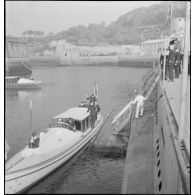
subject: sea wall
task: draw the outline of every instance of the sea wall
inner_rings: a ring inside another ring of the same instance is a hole
[[[153,67],[154,62],[155,63],[158,63],[159,62],[159,58],[151,56],[134,56],[122,55],[124,56],[119,56],[118,59],[118,64],[119,66],[132,67],[144,67],[149,68]]]
[[[60,65],[60,58],[55,56],[34,56],[29,58],[29,63],[32,67],[35,66],[55,66]]]
[[[61,59],[61,65],[65,65],[80,66],[117,66],[118,64],[118,57],[116,56],[87,56],[85,57],[78,57],[66,59]]]
[[[148,56],[134,56],[122,55],[120,56],[96,56],[78,57],[71,58],[69,57],[65,58],[61,58],[60,63],[61,65],[65,65],[84,66],[116,66],[135,67],[144,67],[149,68],[153,67],[153,64],[159,62],[159,59]]]
[[[144,67],[145,68],[149,68],[153,67],[154,63],[158,63],[159,61],[158,57],[153,58],[152,56],[136,56],[124,55],[120,55],[118,56],[82,56],[78,57],[74,56],[70,57],[71,56],[65,56],[60,58],[55,56],[41,56],[31,57],[29,62],[31,66],[59,66],[57,65],[66,66],[118,66],[131,67],[140,68]]]

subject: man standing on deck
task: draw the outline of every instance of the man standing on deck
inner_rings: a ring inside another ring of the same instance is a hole
[[[32,136],[31,136],[29,144],[29,148],[38,148],[39,146],[40,138],[38,137],[36,132],[32,132]]]
[[[170,50],[166,49],[166,53],[164,48],[163,53],[161,53],[160,59],[160,63],[162,71],[162,78],[163,76],[164,61],[164,55],[166,55],[165,66],[165,81],[168,77],[168,69],[169,57],[168,59],[169,55],[169,51]]]
[[[180,60],[181,56],[179,50],[179,48],[176,49],[175,58],[175,68],[174,66],[175,72],[175,78],[179,78],[180,70],[179,71],[181,61]]]
[[[97,112],[95,104],[95,102],[91,102],[88,107],[87,113],[88,112],[90,111],[90,124],[91,128],[94,128],[95,122],[97,118]]]
[[[133,102],[133,104],[137,103],[136,111],[135,118],[138,118],[140,115],[142,117],[143,116],[144,108],[144,101],[148,98],[145,98],[145,97],[140,94],[142,93],[138,93],[138,94],[135,98]]]
[[[169,79],[172,81],[174,80],[173,75],[173,71],[175,63],[175,56],[174,45],[170,45],[169,61],[168,68]]]

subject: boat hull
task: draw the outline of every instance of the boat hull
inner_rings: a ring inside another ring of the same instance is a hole
[[[89,134],[85,135],[81,141],[72,148],[55,159],[48,162],[40,166],[34,167],[33,169],[24,171],[23,173],[19,172],[14,173],[10,174],[7,174],[5,178],[5,193],[8,194],[18,193],[22,191],[26,190],[31,186],[47,175],[66,162],[89,143],[94,137],[98,132],[103,124],[103,118],[101,115],[100,119],[93,130]]]

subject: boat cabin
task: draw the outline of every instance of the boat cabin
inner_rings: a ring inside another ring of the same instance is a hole
[[[8,83],[17,83],[20,78],[19,76],[11,76],[9,77],[5,77],[5,82]]]
[[[75,108],[71,108],[64,112],[54,117],[53,120],[52,127],[58,127],[64,128],[75,131],[79,131],[84,132],[88,129],[90,125],[89,112],[87,112],[88,108],[84,107],[73,107]]]

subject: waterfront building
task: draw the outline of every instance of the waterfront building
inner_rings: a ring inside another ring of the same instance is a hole
[[[171,36],[167,37],[166,45],[169,45],[169,41],[174,38],[176,37],[179,42],[181,46],[182,51],[184,47],[184,41],[185,23],[185,18],[173,18],[170,25],[170,35]],[[148,40],[142,43],[141,46],[141,50],[143,55],[146,54],[152,55],[159,56],[163,50],[164,49],[165,41],[164,39],[156,39],[154,40]]]
[[[151,55],[160,56],[161,52],[163,51],[165,42],[164,39],[159,39],[155,40],[148,40],[142,43],[141,45],[141,49],[142,55],[148,55],[146,54]],[[167,46],[168,44],[168,39],[166,44]]]
[[[27,57],[26,40],[24,38],[20,37],[12,37],[8,36],[10,37],[6,37],[6,56],[9,58],[22,58]]]
[[[6,61],[5,65],[6,67],[6,75],[13,76],[22,76],[25,74],[31,74],[32,72],[31,68],[28,63],[29,61],[28,54],[28,50],[26,44],[26,39],[25,39],[21,37],[15,37],[7,36],[5,45]]]

